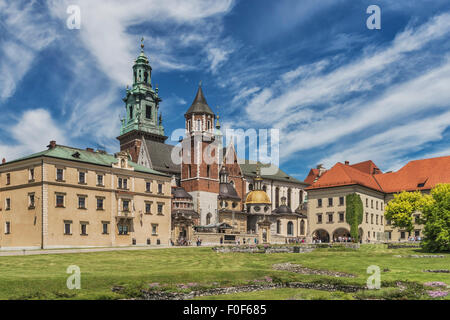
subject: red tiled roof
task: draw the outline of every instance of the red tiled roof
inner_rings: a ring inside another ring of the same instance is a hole
[[[428,190],[440,183],[450,183],[450,156],[418,160],[411,161],[399,170],[395,172],[376,175],[374,176],[381,185],[385,193],[389,193],[405,191],[424,190]]]
[[[399,170],[397,172],[387,173],[372,174],[377,167],[371,160],[352,165],[347,165],[338,163],[325,173],[314,183],[309,187],[306,190],[358,184],[375,190],[387,193],[400,192],[404,190],[408,191],[419,190],[429,190],[439,183],[450,183],[450,156],[411,161]],[[312,173],[313,168],[306,179],[308,179]]]
[[[314,181],[319,174],[319,170],[317,169],[311,169],[308,175],[304,181],[306,183],[310,185],[313,184]]]
[[[375,190],[382,191],[376,180],[374,179],[373,175],[371,175],[347,165],[340,163],[338,163],[326,172],[314,183],[309,187],[305,189],[307,190],[332,187],[338,186],[353,185],[357,184],[362,185]]]
[[[373,170],[379,170],[378,168],[373,161],[369,160],[367,161],[366,161],[351,165],[351,167],[352,167],[361,171],[368,174],[374,174],[375,171]],[[380,169],[379,173],[382,173]]]

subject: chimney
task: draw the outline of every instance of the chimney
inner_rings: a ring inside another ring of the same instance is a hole
[[[6,159],[4,157],[2,160],[2,164],[5,164],[6,163]]]
[[[345,162],[345,165],[349,165],[350,163],[347,159]]]
[[[52,140],[53,141],[50,141],[49,145],[46,147],[49,149],[54,149],[56,146],[56,141]]]
[[[320,164],[316,166],[318,167],[316,168],[320,171],[319,172],[318,176],[320,177],[326,170],[324,166],[322,165],[324,164]]]
[[[94,149],[92,148],[86,148],[86,151],[91,152],[93,153],[94,151]]]

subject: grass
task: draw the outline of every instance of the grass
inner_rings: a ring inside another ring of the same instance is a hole
[[[271,299],[325,299],[370,298],[397,297],[393,286],[396,281],[407,281],[421,284],[430,281],[440,281],[450,284],[450,274],[424,273],[424,269],[448,269],[450,265],[450,254],[444,254],[445,258],[399,258],[394,255],[425,254],[418,249],[389,249],[384,245],[362,245],[359,250],[348,250],[318,249],[310,253],[295,254],[281,253],[272,254],[216,253],[209,248],[188,248],[67,254],[0,257],[0,299],[117,299],[137,295],[140,287],[147,288],[149,283],[159,283],[175,288],[178,283],[193,283],[208,286],[215,282],[222,286],[237,285],[268,276],[280,281],[333,282],[348,284],[365,285],[368,275],[366,271],[368,266],[377,265],[382,269],[381,280],[382,290],[355,294],[349,294],[301,289],[277,289],[258,292],[229,295],[233,299],[261,299],[265,297]],[[273,264],[283,262],[297,263],[309,268],[330,270],[356,274],[357,278],[336,278],[314,275],[303,275],[282,271],[271,270]],[[81,290],[68,290],[65,284],[69,275],[66,271],[69,265],[78,265],[81,270]],[[111,292],[112,286],[123,286],[127,288],[127,295]],[[220,295],[221,300],[229,297]],[[212,300],[217,297],[205,297]],[[389,268],[388,272],[382,271]]]

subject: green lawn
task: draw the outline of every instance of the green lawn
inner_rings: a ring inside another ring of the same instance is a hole
[[[158,283],[174,287],[178,284],[196,283],[201,286],[211,286],[215,282],[221,285],[237,285],[268,276],[281,281],[326,282],[331,281],[352,284],[364,285],[368,276],[365,271],[369,265],[378,265],[382,270],[387,269],[391,271],[381,273],[381,287],[393,286],[393,281],[407,281],[421,283],[432,281],[440,281],[450,284],[450,274],[424,273],[423,269],[450,269],[450,254],[444,254],[446,258],[399,258],[394,255],[425,254],[417,249],[401,249],[389,250],[383,245],[364,245],[358,250],[318,249],[310,253],[298,254],[266,254],[216,253],[210,248],[188,248],[90,253],[0,257],[0,299],[116,299],[126,297],[110,291],[112,287],[118,285],[125,286],[131,294],[134,288],[147,287],[149,283]],[[206,298],[234,299],[352,299],[354,294],[285,288],[258,292]],[[332,270],[355,274],[357,278],[335,278],[324,276],[301,275],[284,271],[276,271],[271,269],[272,264],[283,262],[297,263],[310,268]],[[67,276],[66,270],[69,265],[78,265],[81,270],[81,290],[67,290],[66,285]],[[375,298],[387,292],[393,288],[386,288],[374,294]]]

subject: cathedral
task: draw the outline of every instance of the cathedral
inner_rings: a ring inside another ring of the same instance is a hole
[[[304,190],[308,185],[278,169],[275,175],[261,176],[261,167],[269,166],[260,162],[238,159],[234,144],[223,146],[223,138],[219,118],[207,103],[201,83],[191,105],[185,113],[185,135],[178,146],[165,143],[168,138],[165,134],[160,107],[162,100],[158,94],[158,89],[152,86],[152,68],[141,44],[141,51],[133,66],[133,84],[131,88],[127,87],[125,99],[126,117],[122,120],[119,141],[121,150],[129,153],[132,160],[140,165],[166,174],[172,177],[172,232],[171,237],[174,243],[195,241],[198,237],[206,243],[222,243],[238,241],[248,241],[260,243],[274,242],[283,243],[303,239],[307,236],[306,194]],[[174,161],[178,157],[180,162]]]

